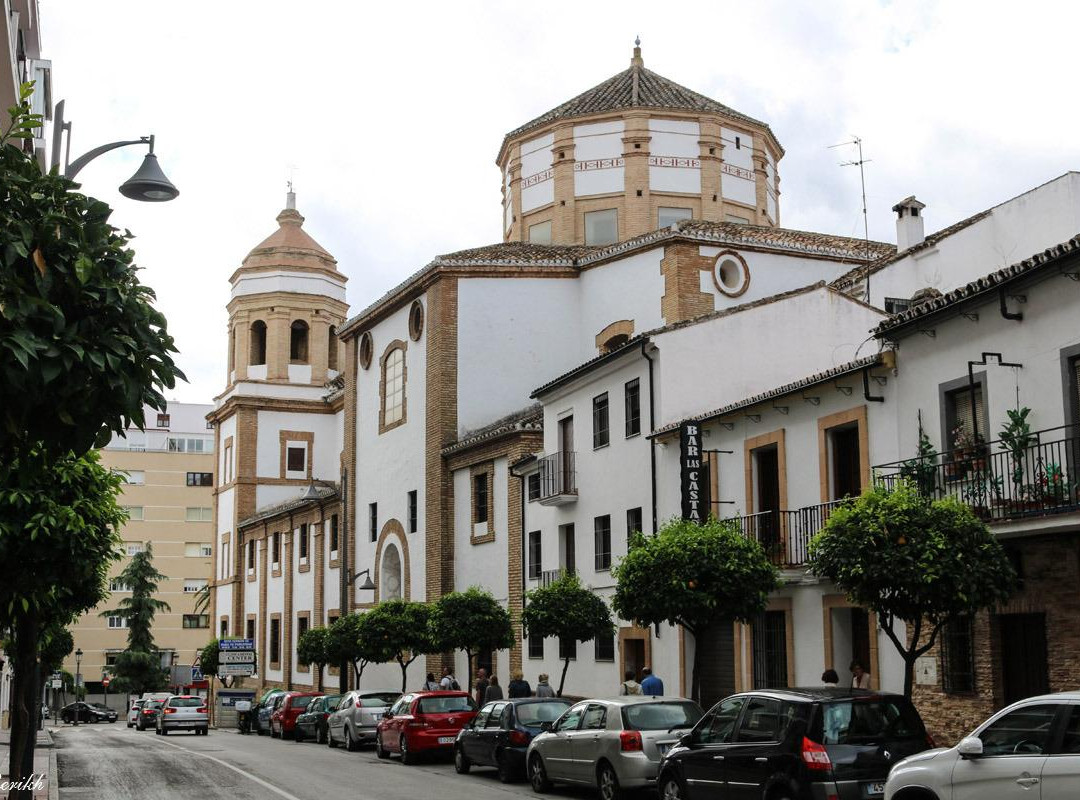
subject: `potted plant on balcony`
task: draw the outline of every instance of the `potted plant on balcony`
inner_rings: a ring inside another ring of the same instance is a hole
[[[922,428],[920,419],[918,450],[918,455],[904,463],[899,470],[900,477],[911,480],[921,495],[928,497],[934,497],[936,488],[936,463],[937,453],[929,439]]]
[[[1004,450],[1009,453],[1012,466],[1011,480],[1014,500],[1024,499],[1031,500],[1031,486],[1025,486],[1025,459],[1028,449],[1037,442],[1037,437],[1032,433],[1028,417],[1032,411],[1029,407],[1007,410],[1008,421],[999,433],[999,439]]]
[[[956,480],[964,478],[971,467],[970,457],[975,443],[975,437],[960,424],[949,432],[953,448],[949,455],[949,459],[946,463],[945,471],[947,479]]]

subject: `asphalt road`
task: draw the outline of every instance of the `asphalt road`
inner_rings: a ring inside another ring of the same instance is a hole
[[[150,731],[140,733],[120,723],[53,728],[57,748],[60,800],[267,800],[414,800],[422,797],[437,800],[503,800],[534,796],[528,783],[501,785],[493,770],[476,769],[468,776],[457,775],[449,759],[427,761],[404,767],[397,758],[379,762],[370,748],[354,753],[306,742],[300,743],[214,730],[206,737],[180,733],[161,738]],[[592,800],[592,791],[558,788],[550,796],[557,799]]]

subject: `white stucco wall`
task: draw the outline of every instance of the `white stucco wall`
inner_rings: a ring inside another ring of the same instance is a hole
[[[264,293],[283,292],[329,297],[344,302],[346,298],[344,282],[323,274],[287,271],[277,271],[269,273],[242,274],[233,286],[231,292],[232,298]]]
[[[554,201],[554,184],[552,170],[552,152],[553,134],[548,134],[525,142],[521,146],[521,193],[522,213],[527,212]]]
[[[341,435],[337,416],[329,414],[307,414],[295,412],[259,411],[256,465],[256,475],[260,478],[280,478],[281,448],[280,431],[309,432],[314,433],[314,444],[309,456],[312,460],[312,478],[319,480],[336,480],[339,473],[339,460]]]
[[[649,178],[651,191],[701,194],[700,151],[700,126],[696,121],[651,118],[649,122],[650,140]]]
[[[580,196],[596,194],[623,192],[625,187],[624,178],[624,167],[622,163],[624,121],[614,121],[574,126],[574,175],[575,195]]]

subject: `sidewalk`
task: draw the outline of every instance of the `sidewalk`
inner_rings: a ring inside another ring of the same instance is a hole
[[[59,796],[58,789],[58,784],[54,778],[58,774],[56,755],[51,730],[53,726],[51,722],[47,722],[44,730],[38,731],[35,751],[34,768],[35,774],[45,776],[41,789],[34,792],[34,799],[40,798],[44,800],[57,800]],[[3,777],[3,781],[7,781],[10,737],[10,729],[0,730],[0,773]]]

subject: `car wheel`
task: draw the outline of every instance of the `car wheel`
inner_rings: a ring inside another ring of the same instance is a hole
[[[597,784],[601,800],[618,800],[622,796],[617,774],[612,766],[607,762],[602,762],[599,767],[597,773]]]
[[[131,722],[127,723],[127,728],[130,729],[133,727],[133,723],[129,723]]]
[[[455,769],[458,774],[468,774],[472,765],[469,760],[465,755],[461,746],[456,746],[454,752],[454,763]]]
[[[359,743],[353,736],[350,729],[347,724],[344,728],[345,736],[345,747],[348,752],[356,752],[359,748]]]
[[[658,784],[660,800],[685,800],[687,796],[682,784],[678,777],[671,773],[667,773],[662,775]]]
[[[390,757],[390,753],[384,748],[381,737],[377,733],[376,735],[375,749],[376,755],[380,759],[387,759]]]
[[[160,731],[161,735],[164,736],[168,735],[168,731],[166,728],[162,727]]]
[[[406,736],[402,735],[399,740],[399,745],[402,763],[408,765],[415,763],[415,755],[409,750]]]
[[[298,724],[294,729],[293,740],[298,743],[304,741],[304,734],[302,730]]]
[[[530,783],[534,792],[541,794],[548,792],[551,787],[551,782],[548,780],[541,756],[534,754],[529,763],[528,768]]]
[[[504,753],[501,752],[496,755],[496,762],[497,774],[500,781],[505,784],[514,782],[516,777],[510,766],[509,761]]]

